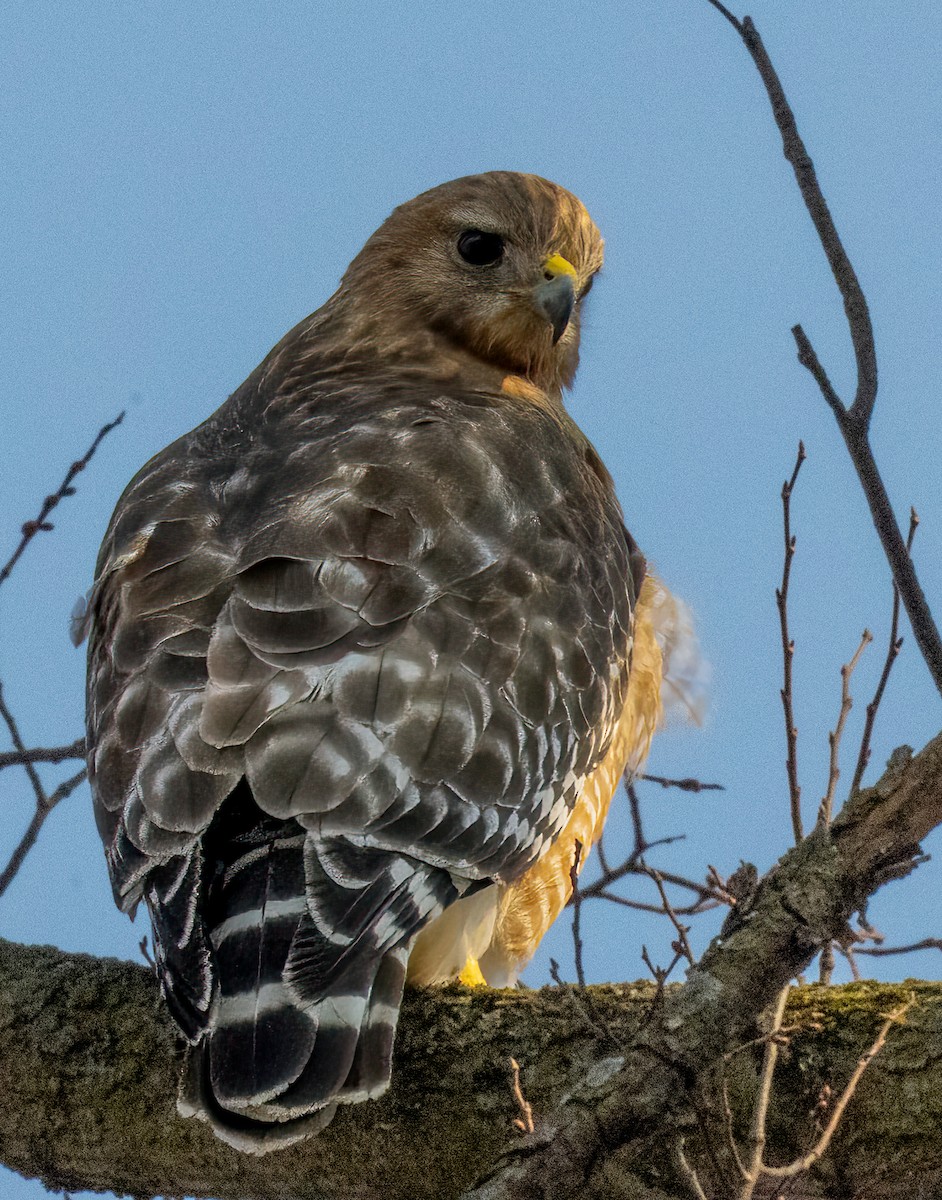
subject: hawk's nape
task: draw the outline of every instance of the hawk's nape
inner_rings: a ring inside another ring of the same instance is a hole
[[[89,774],[117,903],[132,914],[142,900],[151,916],[163,993],[191,1049],[180,1104],[239,1148],[263,1152],[321,1129],[337,1104],[378,1096],[389,1082],[394,1033],[404,983],[452,979],[512,983],[568,897],[573,849],[597,838],[619,775],[643,759],[660,711],[661,650],[654,632],[662,600],[624,526],[609,474],[561,404],[576,367],[581,302],[602,260],[602,240],[578,199],[536,176],[497,172],[445,184],[398,208],[355,258],[334,297],[287,335],[234,395],[206,421],[153,458],[124,491],[103,543],[91,602],[88,704]]]

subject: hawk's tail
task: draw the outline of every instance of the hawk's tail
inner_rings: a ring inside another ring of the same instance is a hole
[[[181,1113],[207,1120],[221,1139],[242,1150],[261,1154],[315,1133],[330,1121],[338,1104],[379,1096],[388,1085],[395,1028],[404,984],[408,947],[398,947],[377,955],[358,955],[318,996],[304,996],[292,985],[288,959],[299,930],[309,923],[305,894],[303,833],[252,847],[227,870],[218,892],[218,912],[225,915],[210,931],[218,990],[215,1012],[206,1037],[190,1050],[179,1106]]]

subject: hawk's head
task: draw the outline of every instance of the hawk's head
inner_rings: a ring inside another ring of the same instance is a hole
[[[534,175],[497,171],[445,183],[398,207],[353,260],[331,307],[341,306],[354,323],[359,344],[375,342],[378,349],[422,361],[436,354],[447,360],[452,351],[550,390],[571,383],[577,365],[580,307],[604,258],[602,238],[581,201],[558,185]]]

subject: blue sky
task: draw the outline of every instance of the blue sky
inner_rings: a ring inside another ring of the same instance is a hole
[[[544,173],[581,195],[607,239],[607,261],[585,325],[582,366],[569,406],[613,471],[631,530],[667,582],[693,606],[712,671],[711,710],[704,730],[668,730],[655,745],[650,770],[724,782],[722,795],[642,792],[649,835],[687,834],[653,858],[662,867],[701,877],[708,862],[727,874],[744,858],[766,870],[790,843],[774,588],[781,570],[779,491],[802,437],[809,452],[793,505],[799,543],[791,596],[800,769],[809,822],[827,783],[827,734],[839,711],[839,671],[868,625],[877,637],[857,672],[845,757],[846,784],[865,706],[879,673],[889,620],[889,574],[831,415],[795,357],[789,327],[802,321],[839,390],[853,390],[853,362],[839,299],[786,164],[759,80],[733,31],[704,0],[570,5],[562,1],[351,5],[9,4],[0,22],[0,99],[3,429],[0,470],[6,545],[104,423],[125,407],[129,413],[0,595],[0,680],[30,743],[69,742],[81,732],[84,660],[65,635],[71,604],[89,585],[98,544],[119,491],[148,456],[217,408],[285,330],[329,296],[348,260],[394,205],[449,177],[499,167]],[[759,0],[749,8],[777,65],[872,309],[882,375],[873,438],[888,488],[904,520],[912,503],[923,517],[915,557],[927,595],[942,611],[942,491],[939,487],[942,280],[940,6],[925,0],[894,6]],[[133,958],[143,931],[114,910],[84,789],[56,812],[0,908],[0,935]],[[587,909],[587,974],[593,980],[640,977],[640,945],[665,962],[672,933],[665,922],[598,905]],[[942,726],[942,705],[908,636],[873,740],[875,766],[900,742],[919,747]],[[933,862],[876,898],[869,916],[894,941],[942,934],[937,902],[942,868]],[[33,808],[24,779],[3,773],[2,861]],[[940,960],[926,956],[868,962],[882,978],[940,977]],[[554,930],[526,978],[546,982],[550,953],[573,975],[568,930]],[[0,1187],[13,1200],[41,1197],[41,1185],[5,1176]],[[716,927],[703,918],[692,934],[700,946]]]

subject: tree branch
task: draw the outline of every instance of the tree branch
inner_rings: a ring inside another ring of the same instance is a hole
[[[786,767],[789,786],[790,808],[794,840],[796,844],[804,837],[800,804],[801,790],[798,776],[797,753],[797,729],[795,724],[793,704],[793,661],[795,644],[789,633],[788,618],[788,595],[791,567],[796,547],[796,537],[791,533],[790,514],[790,501],[806,453],[804,443],[800,440],[792,476],[782,485],[781,496],[783,516],[784,549],[782,583],[775,593],[780,622],[783,659],[783,686],[780,693],[784,712],[787,752]]]
[[[17,750],[6,752],[0,752],[0,770],[12,766],[40,763],[48,763],[57,764],[69,760],[85,758],[85,738],[78,738],[72,743],[66,746]]]
[[[505,1147],[520,1168],[573,1133],[565,1118],[597,1108],[600,1134],[614,1130],[621,1060],[583,1024],[566,992],[451,988],[422,990],[407,995],[397,1042],[393,1089],[380,1101],[345,1108],[318,1138],[260,1159],[240,1154],[215,1140],[204,1125],[178,1118],[174,1109],[179,1050],[150,973],[144,966],[0,942],[0,1146],[5,1164],[56,1189],[113,1189],[120,1194],[213,1196],[223,1200],[324,1200],[325,1196],[407,1200],[451,1200],[495,1165]],[[801,1071],[780,1070],[775,1093],[800,1111],[825,1081],[846,1078],[871,1041],[875,1016],[898,1005],[910,989],[870,984],[837,989],[793,989],[787,1014],[792,1044],[800,1053]],[[855,1128],[885,1121],[885,1112],[910,1110],[916,1121],[942,1123],[942,987],[917,984],[919,1005],[884,1052],[880,1089],[857,1089]],[[827,1160],[848,1184],[905,1155],[897,1196],[905,1197],[930,1170],[931,1144],[914,1144],[901,1126],[870,1146],[842,1134]],[[630,1046],[655,990],[648,984],[588,988],[594,1016],[626,1047]],[[651,1167],[671,1171],[672,1146],[662,1132],[639,1138],[634,1157],[620,1161],[617,1170],[649,1180]],[[576,1157],[593,1181],[581,1200],[610,1200],[615,1193],[600,1161],[584,1158],[585,1142]],[[534,1134],[524,1135],[513,1126],[521,1111],[507,1081],[508,1058],[520,1062],[520,1086],[533,1115]],[[542,1191],[518,1194],[562,1199],[576,1195],[568,1169]],[[792,1147],[773,1124],[768,1152],[784,1159]],[[650,1055],[640,1060],[647,1074],[665,1071]],[[740,1116],[752,1099],[735,1097]],[[637,1187],[636,1196],[667,1196]],[[483,1182],[474,1195],[492,1195]],[[687,1149],[700,1153],[695,1136]]]
[[[810,371],[834,414],[867,499],[871,515],[922,655],[941,695],[942,691],[942,641],[912,563],[869,443],[869,428],[877,393],[877,361],[871,321],[865,296],[838,234],[779,78],[756,29],[749,16],[738,22],[717,0],[708,0],[734,25],[748,50],[764,84],[783,143],[783,151],[794,172],[804,203],[814,224],[842,298],[857,365],[857,384],[854,402],[847,408],[836,392],[800,324],[792,327],[800,363]]]
[[[51,531],[53,527],[48,520],[50,514],[64,498],[75,494],[75,489],[72,485],[77,475],[86,468],[104,438],[123,421],[126,413],[122,410],[114,421],[108,423],[101,428],[84,456],[72,463],[57,491],[46,496],[37,517],[24,523],[21,530],[21,540],[8,561],[0,570],[0,586],[4,583],[31,541],[40,532]]]
[[[865,723],[860,745],[857,764],[851,787],[851,793],[856,792],[860,787],[865,770],[870,758],[871,737],[875,721],[892,668],[903,644],[903,640],[898,634],[900,607],[900,596],[898,588],[894,582],[892,590],[893,594],[890,629],[887,652],[882,672],[872,699],[867,706]],[[915,508],[910,509],[910,524],[906,544],[907,555],[911,553],[913,542],[919,521]]]

